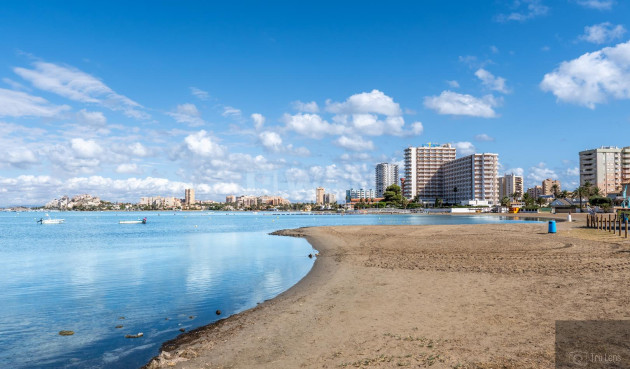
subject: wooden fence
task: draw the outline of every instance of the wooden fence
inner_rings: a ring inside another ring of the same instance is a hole
[[[622,237],[622,229],[624,233],[624,238],[628,238],[628,219],[617,215],[618,214],[589,214],[587,217],[587,227],[605,231],[616,234]]]

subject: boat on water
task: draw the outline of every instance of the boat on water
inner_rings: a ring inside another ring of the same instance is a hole
[[[119,224],[145,224],[147,223],[147,219],[146,217],[141,220],[133,220],[123,221],[119,221]]]
[[[60,224],[64,223],[65,220],[63,219],[54,219],[52,218],[47,214],[46,213],[47,219],[41,218],[37,221],[37,223],[44,224]]]

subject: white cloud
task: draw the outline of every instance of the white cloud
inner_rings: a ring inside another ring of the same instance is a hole
[[[507,14],[501,14],[497,16],[497,20],[500,22],[516,21],[521,22],[541,16],[548,15],[549,9],[547,6],[543,5],[541,0],[524,0],[521,2],[516,1],[516,4],[520,6],[521,4],[526,5],[526,9],[524,9]]]
[[[226,117],[235,118],[240,118],[242,114],[241,110],[238,109],[230,106],[224,106],[223,109],[222,116]]]
[[[51,117],[56,116],[62,112],[70,109],[70,107],[66,105],[58,106],[51,104],[45,99],[40,97],[30,95],[24,92],[10,90],[0,88],[0,116],[21,117],[29,116],[32,117]]]
[[[577,3],[582,6],[589,8],[600,10],[607,10],[611,9],[615,2],[614,0],[578,0]]]
[[[458,156],[465,156],[473,154],[477,151],[474,145],[470,142],[456,142],[452,144],[456,149]]]
[[[265,122],[265,117],[262,115],[258,113],[255,113],[251,115],[251,117],[254,122],[254,126],[257,130],[262,128]]]
[[[224,156],[226,152],[226,148],[217,143],[216,139],[209,135],[204,129],[196,133],[188,135],[184,140],[186,148],[192,153],[204,157],[220,157]]]
[[[519,167],[515,167],[517,168],[508,169],[504,171],[505,176],[506,175],[509,174],[513,174],[517,176],[523,176],[524,174],[524,169]]]
[[[99,157],[103,152],[103,148],[97,143],[93,140],[85,140],[81,138],[75,138],[70,141],[70,146],[74,152],[76,157],[82,159],[91,159]]]
[[[439,114],[463,115],[488,118],[492,118],[497,116],[493,108],[499,105],[499,101],[491,95],[487,95],[482,98],[477,98],[467,94],[461,94],[447,90],[442,92],[439,96],[429,96],[424,98],[424,105],[428,108],[435,110]]]
[[[493,54],[495,54],[499,53],[499,49],[494,45],[492,45],[491,44],[490,49]]]
[[[545,75],[540,85],[542,90],[551,92],[561,101],[582,105],[594,109],[596,104],[605,103],[609,97],[616,99],[630,99],[630,41],[611,47],[606,47],[598,51],[584,54],[576,59],[563,62],[552,72]]]
[[[97,127],[102,127],[106,125],[107,120],[103,113],[95,111],[93,112],[88,111],[85,109],[81,109],[77,114],[77,120],[81,123],[88,126]]]
[[[326,110],[332,113],[341,114],[368,114],[372,113],[390,116],[398,116],[402,114],[399,104],[394,102],[392,98],[380,91],[375,89],[370,92],[364,92],[350,96],[345,102],[331,102],[329,99],[326,103]]]
[[[483,134],[479,134],[475,136],[475,140],[485,142],[492,142],[496,139],[484,133]]]
[[[412,135],[420,135],[423,133],[424,129],[423,124],[420,122],[415,122],[410,126],[412,127],[411,131]]]
[[[298,100],[292,103],[293,108],[299,112],[313,113],[317,113],[319,110],[318,104],[314,101],[308,102],[306,103]]]
[[[25,148],[16,148],[11,150],[4,148],[0,153],[0,163],[6,164],[12,167],[23,169],[27,169],[33,165],[39,163],[40,161],[36,154],[32,150]]]
[[[541,182],[548,178],[558,178],[556,172],[551,169],[547,168],[545,163],[541,162],[536,167],[530,167],[528,171],[527,178],[530,183],[537,182]]]
[[[446,81],[448,85],[452,88],[459,88],[460,86],[460,84],[455,80],[450,80]]]
[[[94,103],[102,105],[113,110],[121,111],[128,116],[140,119],[148,119],[150,116],[145,112],[138,110],[142,108],[141,105],[125,96],[118,94],[98,79],[75,68],[62,66],[51,63],[38,61],[34,63],[35,69],[29,69],[17,67],[13,69],[16,74],[29,81],[33,86],[42,90],[54,93],[72,100],[87,103]]]
[[[117,174],[118,173],[127,174],[136,174],[140,172],[138,165],[134,163],[124,163],[119,165],[116,169]]]
[[[190,88],[192,95],[203,101],[205,101],[209,99],[209,93],[198,88],[194,87],[190,87]]]
[[[177,105],[176,110],[171,112],[167,112],[166,114],[172,117],[179,123],[187,124],[192,127],[196,127],[204,125],[205,121],[201,117],[200,113],[195,105],[191,103],[184,103],[186,104]]]
[[[146,157],[151,155],[151,152],[141,143],[139,141],[128,146],[129,153],[135,157]]]
[[[590,26],[586,26],[584,29],[584,34],[579,37],[579,39],[589,42],[599,44],[610,42],[619,39],[621,39],[626,32],[626,29],[621,25],[617,25],[615,26],[609,22],[602,23]]]
[[[283,150],[282,143],[282,139],[278,133],[270,131],[264,131],[259,134],[259,138],[263,146],[267,149],[271,151],[276,152]]]
[[[482,68],[480,68],[475,72],[475,76],[479,78],[482,81],[483,85],[492,90],[497,91],[503,93],[508,93],[510,92],[506,86],[506,82],[505,78],[500,77],[496,77],[488,71]]]
[[[565,175],[568,176],[579,176],[579,169],[578,167],[575,167],[571,168],[567,168],[565,172]]]
[[[334,143],[339,146],[348,150],[357,151],[369,151],[374,150],[374,146],[372,141],[368,141],[364,140],[360,137],[354,137],[340,136]]]
[[[339,125],[334,125],[329,123],[316,114],[308,114],[300,113],[294,115],[284,114],[282,121],[284,122],[287,129],[295,132],[301,135],[316,139],[320,139],[327,135],[332,135],[341,134],[343,131],[343,127]]]

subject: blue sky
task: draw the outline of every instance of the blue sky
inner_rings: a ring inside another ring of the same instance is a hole
[[[455,144],[459,156],[477,152],[498,152],[502,171],[523,174],[528,187],[548,177],[561,179],[563,188],[574,189],[578,181],[578,151],[604,145],[629,146],[630,104],[630,3],[608,0],[524,0],[512,1],[334,2],[235,2],[169,1],[123,2],[45,1],[3,2],[0,17],[0,206],[43,203],[58,196],[88,193],[110,200],[138,201],[141,195],[183,196],[184,188],[195,187],[199,199],[223,200],[226,194],[279,194],[295,201],[313,201],[315,187],[322,186],[340,196],[348,187],[374,188],[374,165],[382,161],[401,162],[404,147],[432,142]]]

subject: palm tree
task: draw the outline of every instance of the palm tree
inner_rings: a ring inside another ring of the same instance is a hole
[[[584,186],[581,186],[577,188],[576,189],[571,196],[575,199],[577,197],[579,198],[580,206],[580,210],[582,210],[583,206],[582,204],[583,200],[582,200],[584,195],[588,195],[591,189],[590,183],[587,181]]]
[[[541,207],[546,203],[546,201],[543,197],[539,197],[536,199],[536,203]]]
[[[558,184],[554,184],[551,186],[554,197],[557,197],[559,193],[559,188]]]
[[[570,196],[569,192],[567,190],[563,190],[558,196],[558,198],[564,199]]]

